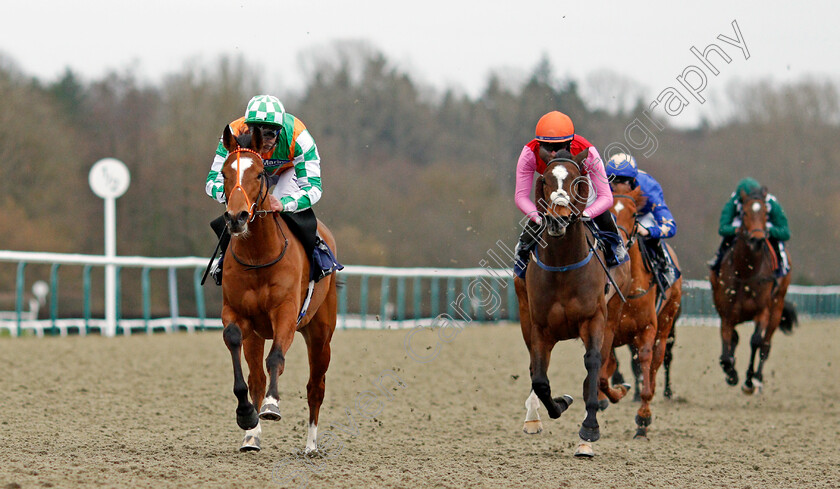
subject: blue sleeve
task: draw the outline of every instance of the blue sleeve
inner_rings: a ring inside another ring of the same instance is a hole
[[[664,198],[664,194],[660,185],[657,181],[648,175],[644,175],[647,178],[639,179],[644,193],[648,198],[648,204],[645,206],[650,209],[654,217],[657,227],[649,228],[650,238],[658,238],[665,239],[673,237],[676,234],[677,226]]]

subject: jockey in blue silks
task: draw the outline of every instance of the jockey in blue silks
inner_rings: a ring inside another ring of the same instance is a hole
[[[627,183],[633,188],[640,187],[647,200],[645,206],[637,210],[638,234],[642,239],[640,243],[650,252],[652,264],[665,289],[669,287],[679,278],[680,273],[665,245],[663,240],[673,237],[676,233],[677,226],[671,213],[665,201],[661,185],[651,176],[647,173],[638,169],[635,158],[625,153],[619,153],[610,158],[605,167],[606,172],[612,184]]]

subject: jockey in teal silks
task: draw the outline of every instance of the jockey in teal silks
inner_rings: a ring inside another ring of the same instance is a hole
[[[723,257],[735,241],[738,229],[741,224],[742,205],[740,196],[742,191],[746,194],[761,189],[761,185],[754,179],[749,177],[741,180],[738,184],[736,190],[727,201],[722,209],[718,233],[723,237],[718,250],[713,260],[709,262],[710,269],[718,275]],[[789,272],[790,267],[784,243],[790,239],[790,232],[787,218],[782,207],[774,195],[767,193],[765,200],[767,211],[767,230],[770,242],[774,247],[777,253],[779,265],[775,273],[777,278],[785,275]]]

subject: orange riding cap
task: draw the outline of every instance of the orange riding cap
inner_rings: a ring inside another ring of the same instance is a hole
[[[552,111],[541,117],[537,124],[535,133],[537,140],[545,142],[563,142],[571,140],[574,136],[575,132],[572,120],[564,113],[557,111]]]

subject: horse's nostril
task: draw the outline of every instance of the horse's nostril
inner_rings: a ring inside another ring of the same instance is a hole
[[[249,213],[246,211],[243,211],[239,212],[237,217],[239,221],[247,221],[249,216]]]

